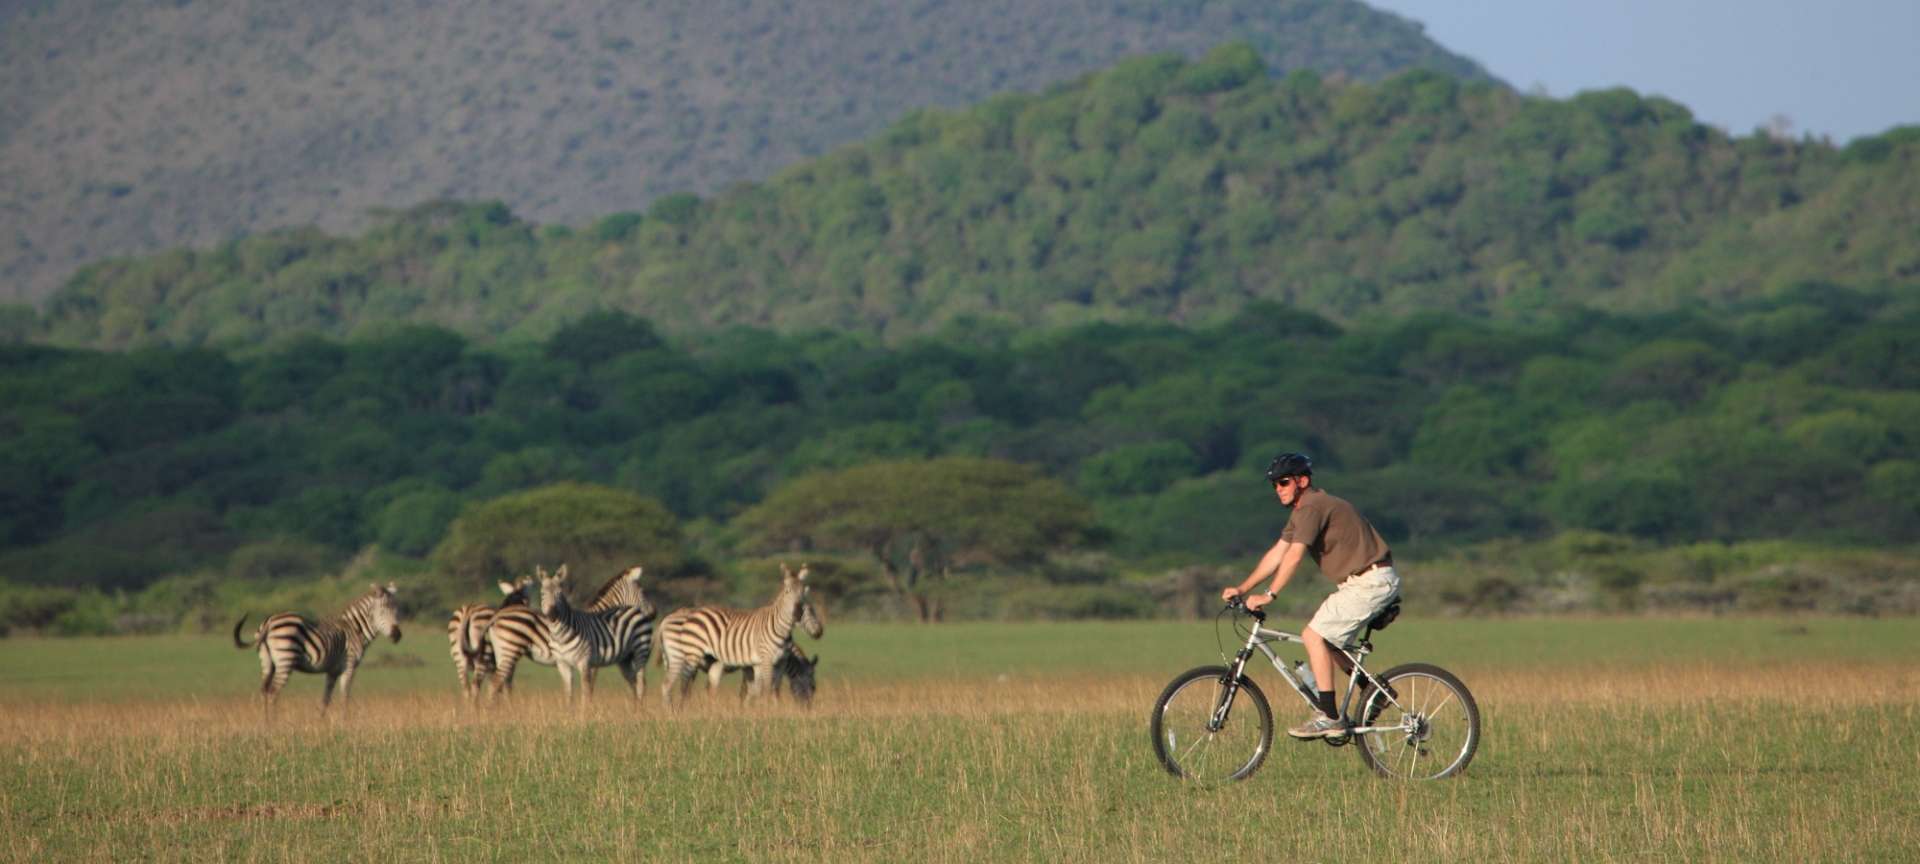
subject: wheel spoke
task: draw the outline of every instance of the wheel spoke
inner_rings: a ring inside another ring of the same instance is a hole
[[[1174,774],[1204,783],[1238,779],[1251,772],[1264,757],[1267,737],[1271,734],[1270,714],[1259,692],[1248,684],[1233,687],[1223,673],[1204,668],[1176,681],[1162,697],[1156,716],[1157,729],[1155,744],[1166,767]],[[1225,712],[1227,721],[1214,729],[1212,719]]]
[[[1384,731],[1366,735],[1361,755],[1382,775],[1404,780],[1429,780],[1452,775],[1470,759],[1475,745],[1477,717],[1469,695],[1443,672],[1415,669],[1389,679],[1396,699],[1388,700],[1382,687],[1377,695],[1380,716],[1371,725]],[[1397,716],[1387,711],[1390,706],[1398,712]]]

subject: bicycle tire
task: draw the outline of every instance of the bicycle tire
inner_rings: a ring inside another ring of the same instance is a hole
[[[1239,781],[1251,775],[1262,765],[1272,747],[1273,721],[1269,702],[1258,686],[1244,674],[1238,680],[1237,694],[1228,709],[1226,726],[1215,731],[1205,728],[1232,671],[1227,666],[1214,665],[1193,668],[1172,679],[1156,700],[1150,719],[1150,733],[1156,755],[1164,768],[1173,776],[1206,784]],[[1250,742],[1253,746],[1243,761],[1237,754]],[[1245,709],[1250,702],[1253,709],[1252,723],[1248,723]],[[1204,687],[1209,681],[1216,687]]]
[[[1400,704],[1396,705],[1371,684],[1359,702],[1361,725],[1373,726],[1381,717],[1406,728],[1362,734],[1357,749],[1363,762],[1378,775],[1391,779],[1436,780],[1457,775],[1466,768],[1477,751],[1481,735],[1481,720],[1476,701],[1463,683],[1453,674],[1432,664],[1414,663],[1394,667],[1375,676],[1392,690]],[[1448,760],[1429,773],[1421,773],[1420,758],[1439,750]]]

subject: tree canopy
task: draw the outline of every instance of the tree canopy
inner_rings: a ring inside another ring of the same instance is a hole
[[[761,543],[776,550],[864,551],[880,564],[889,589],[924,622],[941,618],[940,598],[930,591],[930,584],[950,577],[953,569],[975,565],[1026,563],[1079,539],[1091,525],[1091,508],[1062,484],[1024,466],[993,459],[951,457],[925,461],[889,461],[804,476],[775,490],[765,501],[740,516],[739,523]]]
[[[563,564],[584,577],[612,573],[637,564],[670,573],[684,555],[678,521],[658,502],[621,490],[578,483],[561,483],[507,495],[468,509],[450,525],[446,538],[433,550],[433,562],[468,583],[485,586],[532,572],[535,567],[556,568]]]

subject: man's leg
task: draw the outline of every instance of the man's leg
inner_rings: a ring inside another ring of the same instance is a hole
[[[1335,703],[1332,680],[1334,661],[1331,645],[1309,625],[1302,632],[1302,640],[1309,656],[1309,666],[1314,676],[1316,685],[1316,710],[1313,716],[1300,725],[1288,729],[1288,735],[1298,739],[1308,739],[1343,736],[1346,729],[1338,717],[1338,708]]]
[[[1318,686],[1321,690],[1333,690],[1333,676],[1334,652],[1329,643],[1309,625],[1302,630],[1303,643],[1308,655],[1309,664]]]

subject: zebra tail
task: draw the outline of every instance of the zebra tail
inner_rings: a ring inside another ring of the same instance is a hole
[[[498,617],[497,611],[495,617],[488,620],[487,624],[481,631],[477,646],[468,642],[469,628],[464,620],[460,629],[460,643],[463,654],[469,658],[477,657],[479,653],[488,643],[488,637],[494,622]]]
[[[253,648],[258,643],[252,642],[242,641],[240,634],[246,620],[247,616],[243,614],[242,618],[237,622],[233,631],[233,641],[238,649],[244,650]]]

